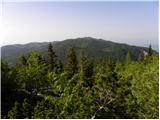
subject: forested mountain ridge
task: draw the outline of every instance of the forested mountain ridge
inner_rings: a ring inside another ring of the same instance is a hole
[[[158,94],[159,82],[158,78],[159,74],[159,70],[158,62],[159,56],[154,53],[150,45],[145,54],[142,52],[138,60],[134,61],[131,58],[131,53],[128,51],[124,61],[114,60],[101,60],[100,62],[94,63],[87,57],[85,49],[80,48],[77,54],[73,47],[67,48],[67,53],[64,60],[65,61],[63,65],[53,48],[52,44],[47,44],[47,56],[44,58],[39,52],[35,51],[30,52],[26,58],[23,54],[14,66],[11,66],[6,62],[2,60],[1,63],[1,118],[18,119],[30,119],[28,118],[37,119],[80,119],[86,118],[91,119],[97,118],[116,119],[139,118],[143,119],[147,118],[154,119],[159,117],[159,98]]]
[[[85,38],[69,39],[62,41],[56,42],[52,42],[53,48],[57,55],[61,60],[64,64],[64,60],[66,55],[67,49],[71,47],[74,48],[75,52],[77,53],[80,48],[84,48],[89,59],[99,60],[100,59],[117,58],[123,61],[128,51],[132,52],[131,53],[131,57],[133,60],[137,60],[139,57],[140,51],[141,53],[144,49],[146,52],[147,48],[143,47],[132,46],[130,45],[117,43],[101,39],[97,39],[89,37],[83,37]],[[50,43],[46,42],[42,42],[44,43],[32,43],[21,45],[20,44],[3,46],[1,50],[2,54],[2,59],[12,64],[15,64],[20,56],[23,55],[28,55],[29,52],[33,50],[35,50],[39,52],[42,56],[46,57],[47,53],[47,45]]]

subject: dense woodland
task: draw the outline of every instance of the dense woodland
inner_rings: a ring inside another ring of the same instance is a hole
[[[120,61],[117,59],[107,59],[97,61],[97,62],[89,60],[85,53],[85,49],[79,49],[79,54],[77,54],[72,47],[68,49],[65,63],[62,63],[53,50],[52,45],[48,44],[48,58],[43,58],[37,51],[33,51],[27,56],[21,56],[19,60],[15,66],[10,66],[7,62],[3,61],[1,63],[1,96],[2,100],[1,105],[1,118],[38,118],[36,119],[56,118],[60,119],[65,118],[102,118],[143,118],[159,118],[159,98],[158,94],[159,84],[158,75],[159,77],[158,59],[158,55],[153,54],[151,46],[148,49],[147,55],[143,54],[143,50],[139,56],[139,60],[135,61],[131,60],[131,54],[129,50],[124,61]]]

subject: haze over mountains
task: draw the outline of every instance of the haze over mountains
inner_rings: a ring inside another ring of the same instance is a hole
[[[52,42],[53,48],[56,53],[57,56],[64,62],[66,54],[68,48],[73,47],[77,54],[80,48],[82,48],[85,49],[86,55],[92,60],[109,59],[107,58],[115,59],[116,58],[120,60],[124,60],[127,53],[129,51],[131,52],[131,56],[133,60],[137,60],[139,56],[140,52],[144,51],[143,50],[147,51],[147,48],[145,47],[132,46],[130,45],[117,43],[100,39],[93,38],[89,37],[85,37],[83,38],[69,39],[62,41],[56,41]],[[22,44],[24,45],[19,44],[3,46],[1,50],[2,54],[2,60],[4,60],[10,63],[11,64],[15,64],[21,55],[25,55],[27,56],[29,52],[35,50],[39,52],[43,57],[46,57],[47,50],[49,42],[36,43],[32,42],[34,43]]]

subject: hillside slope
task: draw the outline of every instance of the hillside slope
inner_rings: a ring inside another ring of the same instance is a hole
[[[130,51],[133,60],[137,60],[141,51],[143,50],[147,50],[147,48],[143,47],[131,46],[126,44],[122,44],[104,40],[100,39],[97,39],[89,37],[84,37],[86,38],[69,39],[62,41],[56,42],[52,42],[53,48],[58,56],[60,57],[63,63],[66,55],[66,50],[71,47],[73,47],[77,53],[80,48],[84,48],[87,55],[90,59],[95,59],[93,60],[112,58],[117,58],[123,61],[128,51]],[[18,59],[21,55],[27,55],[30,51],[35,50],[41,53],[44,58],[46,56],[47,48],[49,43],[48,42],[44,42],[42,43],[32,43],[21,45],[20,44],[4,46],[1,49],[2,59],[12,64],[15,64]]]

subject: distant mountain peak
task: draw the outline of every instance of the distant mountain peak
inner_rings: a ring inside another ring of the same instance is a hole
[[[81,39],[95,39],[97,38],[89,37],[85,37],[83,38]]]
[[[65,60],[65,59],[67,51],[68,48],[73,47],[75,50],[77,54],[80,48],[84,48],[85,50],[85,52],[88,57],[89,58],[93,60],[106,59],[115,58],[123,61],[128,51],[130,51],[133,59],[136,60],[138,59],[139,55],[142,50],[146,50],[148,49],[144,47],[132,46],[125,44],[116,43],[111,41],[107,41],[102,39],[99,39],[91,37],[85,37],[81,38],[69,39],[62,41],[52,42],[53,48],[57,55],[58,56],[59,56],[63,63]],[[39,43],[32,43],[21,45],[21,47],[19,47],[16,45],[7,46],[3,46],[1,50],[2,58],[3,59],[12,64],[15,64],[20,56],[23,55],[28,55],[30,51],[35,50],[39,52],[44,58],[45,56],[46,58],[48,45],[50,42],[43,42]]]

